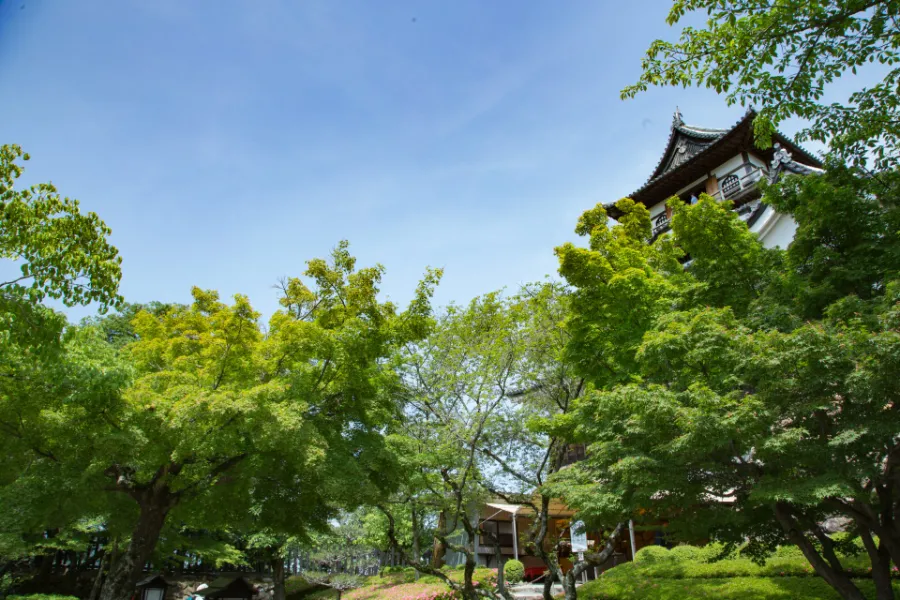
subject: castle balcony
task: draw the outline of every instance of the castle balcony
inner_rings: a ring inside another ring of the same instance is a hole
[[[741,207],[759,196],[758,182],[768,175],[765,169],[746,163],[718,180],[718,190],[711,195],[716,201],[730,200],[737,205],[736,211],[742,213]],[[655,240],[660,235],[670,230],[670,217],[664,212],[652,219],[652,233],[651,240]],[[691,204],[696,201],[695,196],[690,199]]]
[[[740,205],[742,201],[750,199],[758,193],[758,182],[766,176],[766,171],[762,168],[745,164],[718,180],[718,190],[710,195],[718,201],[728,200]]]

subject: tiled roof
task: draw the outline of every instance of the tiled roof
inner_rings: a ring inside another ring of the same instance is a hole
[[[662,180],[666,179],[685,165],[693,163],[697,158],[712,152],[728,139],[733,137],[732,133],[739,128],[752,127],[752,123],[757,113],[751,108],[729,129],[718,129],[706,128],[685,124],[679,111],[675,113],[665,151],[647,181],[628,196],[634,198],[658,184],[663,185]],[[773,140],[785,145],[793,152],[802,156],[804,161],[813,165],[822,165],[819,159],[796,144],[779,131],[773,134]],[[785,167],[794,173],[807,168],[812,172],[816,168],[794,161],[796,166]],[[614,203],[606,205],[611,217],[616,218]],[[675,150],[678,144],[683,144],[684,151]],[[675,153],[682,155],[683,158],[676,160]]]
[[[710,147],[729,132],[742,124],[746,119],[755,117],[755,111],[749,109],[742,118],[729,129],[718,129],[704,128],[688,125],[683,122],[680,111],[676,109],[671,128],[670,134],[663,154],[647,181],[631,195],[638,194],[669,172],[689,161]],[[670,158],[679,142],[683,143],[685,150],[681,153],[687,156],[676,164]],[[693,144],[693,150],[687,147],[691,144],[691,137],[698,142]]]

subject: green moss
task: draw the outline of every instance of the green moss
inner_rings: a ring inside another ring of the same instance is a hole
[[[728,554],[728,558],[717,560],[724,552],[724,547],[715,543],[702,547],[679,546],[671,550],[656,546],[644,548],[637,553],[635,562],[622,565],[608,573],[612,574],[617,572],[624,576],[631,570],[635,576],[681,579],[689,578],[815,576],[814,571],[802,554],[793,551],[790,547],[780,548],[762,564],[758,564],[736,552]],[[852,576],[869,577],[870,564],[866,555],[840,555],[843,566]]]
[[[584,585],[579,591],[579,600],[680,600],[702,598],[721,600],[839,600],[839,595],[820,578],[792,577],[739,577],[712,579],[669,579],[613,577],[604,577]],[[874,587],[871,581],[857,580],[855,582],[867,597],[874,597]],[[900,592],[900,585],[895,585],[895,592]]]

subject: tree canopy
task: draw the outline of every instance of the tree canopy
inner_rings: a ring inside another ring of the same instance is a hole
[[[567,425],[573,435],[590,443],[587,461],[557,475],[557,488],[593,523],[612,523],[630,517],[645,525],[665,524],[673,539],[751,542],[746,551],[760,555],[778,543],[797,544],[817,572],[845,598],[862,598],[834,553],[838,543],[821,524],[833,516],[847,519],[869,553],[880,594],[890,594],[889,567],[897,561],[894,515],[900,506],[896,476],[899,389],[888,374],[894,369],[900,340],[895,252],[899,249],[895,187],[835,167],[824,176],[790,179],[766,190],[766,200],[798,220],[797,241],[786,251],[765,249],[726,204],[705,195],[693,206],[672,198],[672,231],[649,246],[644,208],[625,200],[617,205],[626,217],[610,231],[599,207],[582,219],[578,229],[591,235],[590,249],[561,248],[561,271],[577,288],[573,305],[571,353],[591,385]],[[623,332],[620,345],[585,344],[581,340],[606,327]],[[672,268],[677,257],[691,257],[686,270]]]
[[[900,83],[900,45],[897,41],[900,3],[891,0],[674,0],[666,21],[671,26],[696,13],[705,13],[707,17],[703,27],[684,26],[677,42],[657,40],[651,44],[642,63],[642,72],[637,82],[623,89],[622,98],[631,98],[653,86],[705,86],[723,95],[728,104],[752,105],[760,109],[755,124],[758,143],[769,147],[776,125],[791,117],[800,117],[808,121],[798,138],[826,142],[838,157],[856,165],[865,165],[871,159],[879,170],[897,165],[900,158],[900,102],[897,88]],[[824,102],[828,85],[846,73],[855,73],[868,65],[876,65],[881,80],[871,86],[859,88],[844,102]]]

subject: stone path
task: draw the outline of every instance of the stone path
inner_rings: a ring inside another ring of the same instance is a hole
[[[519,600],[542,600],[543,596],[543,584],[520,584],[510,587],[511,594]],[[555,597],[564,593],[561,585],[557,583],[552,586],[552,595]]]

